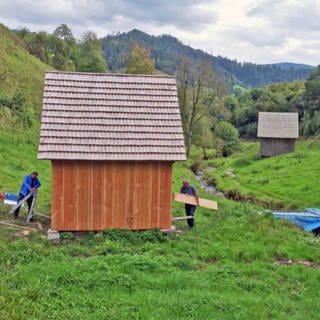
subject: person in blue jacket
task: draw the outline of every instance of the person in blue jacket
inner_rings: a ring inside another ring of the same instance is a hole
[[[38,172],[35,171],[30,174],[25,176],[24,177],[19,193],[18,202],[21,200],[31,192],[33,192],[41,186],[41,184],[38,178]],[[33,195],[31,197],[27,199],[27,202],[29,210],[30,211],[33,199]],[[14,217],[18,218],[20,207],[14,211]]]
[[[188,180],[187,179],[183,179],[183,185],[180,191],[180,193],[187,194],[195,197],[196,199],[197,205],[199,205],[199,197],[197,192],[195,188],[191,185],[190,185]],[[196,208],[196,206],[191,204],[185,204],[185,210],[186,216],[194,216]],[[187,221],[189,228],[193,228],[194,224],[194,218],[187,219]]]

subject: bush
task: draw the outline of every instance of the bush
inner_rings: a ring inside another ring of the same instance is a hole
[[[226,157],[230,155],[238,149],[240,141],[239,140],[239,135],[237,129],[228,122],[224,121],[220,121],[215,129],[214,134],[216,138],[217,149],[221,151],[222,156]]]
[[[199,159],[194,159],[196,160],[193,160],[191,165],[190,167],[191,171],[195,173],[195,174],[200,171],[204,171],[202,170],[206,169],[207,165],[206,164],[203,160]]]

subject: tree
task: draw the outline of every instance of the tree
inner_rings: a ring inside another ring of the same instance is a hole
[[[53,34],[58,37],[64,40],[68,40],[70,41],[74,40],[74,37],[72,32],[70,28],[65,24],[62,24],[56,28]]]
[[[249,137],[256,138],[257,134],[258,115],[259,111],[272,112],[299,112],[299,119],[302,119],[304,108],[304,83],[300,81],[295,81],[291,83],[280,83],[274,84],[261,88],[255,88],[251,90],[247,90],[238,97],[234,95],[224,97],[225,107],[231,113],[230,121],[238,130],[241,137]]]
[[[84,33],[80,44],[80,48],[79,61],[77,67],[77,71],[90,72],[106,72],[107,68],[107,64],[102,54],[100,43],[95,33],[91,31]]]
[[[25,35],[25,41],[27,42],[28,50],[29,52],[37,57],[42,61],[48,64],[49,62],[48,44],[49,38],[50,36],[45,32],[39,32],[37,33],[30,33]]]
[[[191,68],[190,62],[186,59],[182,59],[180,71],[178,75],[178,89],[179,103],[185,139],[186,151],[188,157],[189,155],[193,137],[193,132],[197,123],[203,118],[207,117],[212,120],[218,101],[225,91],[226,87],[225,85],[213,70],[212,65],[208,60],[204,60],[195,68]]]
[[[48,34],[45,32],[31,32],[25,28],[18,31],[17,34],[24,42],[27,50],[45,63],[59,70],[63,70],[74,71],[78,62],[79,52],[79,47],[77,42],[74,38],[70,29],[65,25],[60,25],[52,34]]]
[[[155,64],[154,60],[150,58],[150,51],[146,48],[141,46],[137,43],[134,43],[134,44],[130,53],[128,57],[128,61],[126,71],[127,74],[154,74],[155,72]]]
[[[202,148],[203,155],[203,159],[206,160],[208,159],[207,153],[207,149],[215,147],[214,146],[214,138],[212,130],[212,122],[210,118],[206,117],[204,117],[196,123],[196,124],[193,131],[193,144]]]
[[[305,99],[308,110],[309,109],[320,111],[320,64],[315,71],[311,73],[308,79],[305,83]]]
[[[214,134],[217,140],[216,142],[219,146],[221,152],[224,157],[230,155],[238,148],[239,144],[239,135],[237,129],[228,122],[224,121],[220,121],[217,125],[214,131]]]
[[[305,110],[302,121],[301,130],[302,134],[307,136],[311,135],[320,134],[320,64],[315,71],[311,73],[308,79],[305,83],[305,92],[304,96],[305,106]]]

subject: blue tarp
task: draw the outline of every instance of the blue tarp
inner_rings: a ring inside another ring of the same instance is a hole
[[[4,194],[4,198],[7,200],[9,200],[17,202],[18,198],[18,194],[14,193],[5,192]]]
[[[15,205],[17,203],[18,197],[20,195],[13,193],[5,192],[4,195],[4,203],[10,205]]]
[[[293,222],[294,223],[300,226],[305,230],[308,231],[312,231],[318,228],[320,228],[320,209],[314,208],[309,208],[302,211],[292,211],[286,212],[282,211],[274,212],[273,213],[276,218],[283,218]]]

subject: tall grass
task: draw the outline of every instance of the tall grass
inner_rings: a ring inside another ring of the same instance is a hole
[[[201,196],[218,200],[220,210],[214,211],[203,208],[197,208],[195,229],[188,231],[185,221],[179,223],[180,234],[165,235],[156,230],[140,232],[114,230],[89,234],[78,237],[70,233],[63,234],[61,245],[56,246],[48,242],[42,233],[32,232],[26,241],[13,231],[0,225],[0,319],[164,319],[318,319],[319,271],[317,267],[320,263],[319,239],[287,222],[275,220],[271,215],[257,215],[258,207],[244,203],[236,203],[208,195],[203,192],[188,168],[192,160],[174,165],[174,191],[179,191],[182,178],[187,177],[197,187]],[[50,162],[36,160],[39,131],[39,116],[42,78],[44,66],[24,51],[16,48],[15,41],[0,28],[0,65],[8,64],[8,79],[0,88],[13,94],[19,87],[28,97],[30,111],[34,120],[34,128],[26,132],[16,128],[0,130],[0,191],[18,191],[23,175],[33,170],[39,171],[42,184],[37,205],[40,210],[50,212]],[[265,192],[271,197],[278,197],[289,203],[293,201],[300,205],[316,203],[317,158],[319,154],[319,143],[306,142],[298,145],[298,153],[273,160],[256,161],[257,146],[249,144],[243,152],[228,159],[216,160],[208,163],[217,167],[216,173],[218,184],[221,188],[238,187],[244,192],[253,193],[263,197]],[[173,203],[173,215],[184,215],[183,204]],[[0,219],[7,219],[8,207],[0,205]],[[298,261],[314,261],[316,268],[308,268]],[[226,177],[224,171],[231,167],[237,177]],[[271,185],[278,176],[284,177],[280,187]],[[278,264],[286,259],[295,262],[290,265]]]
[[[225,191],[232,190],[236,190],[245,195],[251,195],[263,200],[274,200],[283,203],[286,208],[293,209],[300,209],[308,207],[320,207],[319,189],[320,169],[320,162],[316,160],[320,157],[320,140],[297,141],[296,150],[294,153],[282,155],[275,157],[264,159],[259,158],[258,144],[243,144],[243,150],[235,154],[230,158],[213,160],[208,163],[217,168],[208,174],[208,178],[213,177],[217,184],[218,189]],[[231,170],[233,175],[227,174]]]
[[[319,240],[287,222],[274,220],[271,215],[258,215],[256,207],[243,203],[236,203],[218,198],[220,209],[216,212],[199,207],[196,212],[196,225],[194,230],[188,232],[184,222],[179,222],[184,234],[164,235],[156,231],[141,232],[121,231],[109,231],[89,234],[79,238],[69,234],[63,235],[63,243],[59,246],[54,246],[35,233],[28,241],[22,240],[8,241],[6,235],[0,231],[0,273],[0,319],[7,319],[104,319],[293,319],[318,318],[318,311],[314,307],[318,302],[315,292],[319,291],[319,269],[297,265],[285,266],[276,264],[277,260],[290,259],[294,261],[309,260],[320,263]],[[202,196],[213,198],[203,192],[190,172],[181,162],[174,167],[174,191],[179,190],[182,177],[188,176]],[[174,216],[183,214],[183,204],[174,203]]]

